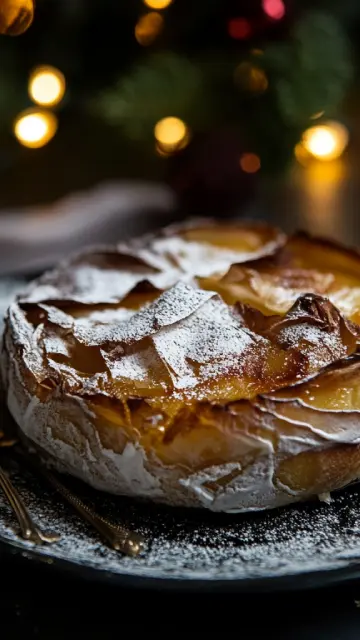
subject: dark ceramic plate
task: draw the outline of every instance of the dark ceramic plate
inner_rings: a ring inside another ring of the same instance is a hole
[[[351,487],[335,495],[332,504],[313,503],[269,512],[234,516],[214,514],[204,511],[170,509],[109,496],[91,490],[81,484],[72,483],[78,494],[109,518],[142,533],[148,541],[147,547],[142,555],[136,558],[124,557],[104,546],[98,537],[44,481],[28,471],[13,464],[10,471],[13,482],[19,490],[36,522],[61,534],[61,541],[51,546],[36,546],[17,537],[17,526],[9,506],[0,491],[0,543],[3,550],[28,558],[32,558],[98,581],[103,580],[123,585],[191,589],[232,589],[251,591],[314,587],[360,576],[360,485]],[[23,286],[22,281],[0,280],[0,313],[5,309],[14,293]]]
[[[43,480],[13,463],[10,468],[11,479],[25,500],[34,519],[46,529],[51,529],[61,534],[61,541],[50,546],[37,546],[18,538],[16,522],[5,499],[0,493],[0,540],[10,552],[22,554],[26,558],[35,558],[94,580],[104,580],[123,585],[191,589],[207,589],[228,588],[249,591],[314,587],[360,576],[360,487],[353,486],[335,495],[331,504],[316,503],[281,509],[275,511],[234,516],[210,513],[205,511],[171,509],[113,497],[91,490],[81,483],[71,481],[71,487],[100,513],[143,534],[148,542],[143,554],[135,558],[125,557],[105,547],[99,538]]]

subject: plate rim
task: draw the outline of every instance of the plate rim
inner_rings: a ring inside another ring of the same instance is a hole
[[[278,576],[235,578],[200,578],[144,576],[139,576],[125,572],[117,572],[85,564],[72,560],[42,554],[36,547],[24,547],[20,541],[10,540],[0,536],[0,553],[9,553],[19,559],[36,561],[48,570],[52,570],[91,582],[99,582],[114,586],[143,590],[170,590],[183,593],[196,591],[205,593],[214,592],[239,592],[251,594],[290,591],[294,592],[334,586],[360,578],[360,558],[349,560],[346,566],[290,573]]]

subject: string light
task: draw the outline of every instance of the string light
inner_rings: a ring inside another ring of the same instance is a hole
[[[236,39],[245,39],[250,36],[252,31],[251,26],[248,20],[244,18],[232,18],[228,23],[228,32],[231,38]]]
[[[143,46],[147,46],[151,45],[162,30],[164,25],[164,19],[159,13],[155,12],[150,12],[139,18],[137,23],[135,27],[135,37],[139,44]]]
[[[57,68],[50,66],[42,66],[36,68],[31,74],[29,79],[28,92],[31,99],[36,103],[43,106],[55,106],[61,101],[64,95],[66,84],[64,75]]]
[[[188,144],[190,137],[190,133],[188,127],[181,119],[174,117],[166,117],[157,122],[154,129],[154,134],[157,144],[157,149],[160,155],[166,155],[183,148]]]
[[[172,0],[143,0],[145,5],[147,5],[149,8],[157,10],[161,10],[167,8],[172,2]]]
[[[262,93],[266,91],[268,87],[268,80],[266,74],[262,69],[247,62],[243,62],[235,69],[234,76],[234,80],[236,84],[240,85],[242,89],[255,93]]]
[[[306,149],[305,148],[302,142],[300,142],[295,146],[294,150],[294,154],[297,160],[301,165],[306,166],[309,164],[310,155]]]
[[[285,14],[285,6],[283,0],[263,0],[262,4],[264,12],[271,18],[275,20],[279,20],[283,18]]]
[[[321,125],[315,126],[308,129],[303,134],[301,143],[295,149],[295,155],[301,162],[301,146],[310,157],[325,161],[333,160],[340,157],[347,146],[349,137],[347,129],[342,124],[335,122],[328,122]]]
[[[243,153],[240,159],[240,166],[243,171],[247,173],[255,173],[259,170],[261,166],[261,162],[259,156],[254,153]]]
[[[155,146],[155,150],[157,154],[158,155],[165,158],[169,158],[172,154],[163,149],[160,145],[156,143]]]
[[[17,36],[22,34],[29,28],[32,23],[34,15],[34,0],[1,0],[0,5],[1,5],[0,14],[0,34],[3,34],[13,36]]]
[[[47,144],[55,134],[57,129],[58,124],[56,116],[52,113],[44,110],[34,109],[29,109],[19,114],[14,124],[14,133],[19,142],[24,146],[31,148],[39,148]]]
[[[310,118],[311,120],[315,120],[321,118],[324,114],[326,112],[322,111],[321,111],[314,113]]]

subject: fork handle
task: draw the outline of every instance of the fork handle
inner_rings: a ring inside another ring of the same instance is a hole
[[[29,540],[37,544],[50,543],[60,540],[60,538],[57,534],[47,533],[43,531],[35,524],[26,507],[20,495],[17,490],[11,482],[8,476],[0,466],[0,486],[10,505],[18,521],[20,529],[21,535],[24,539]]]

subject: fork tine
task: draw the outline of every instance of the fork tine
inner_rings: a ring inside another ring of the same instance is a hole
[[[35,524],[26,507],[20,495],[17,490],[11,482],[8,476],[0,466],[0,486],[10,505],[18,521],[20,529],[21,535],[24,539],[29,540],[37,544],[50,543],[57,542],[60,538],[60,536],[56,534],[44,532],[39,526]]]

